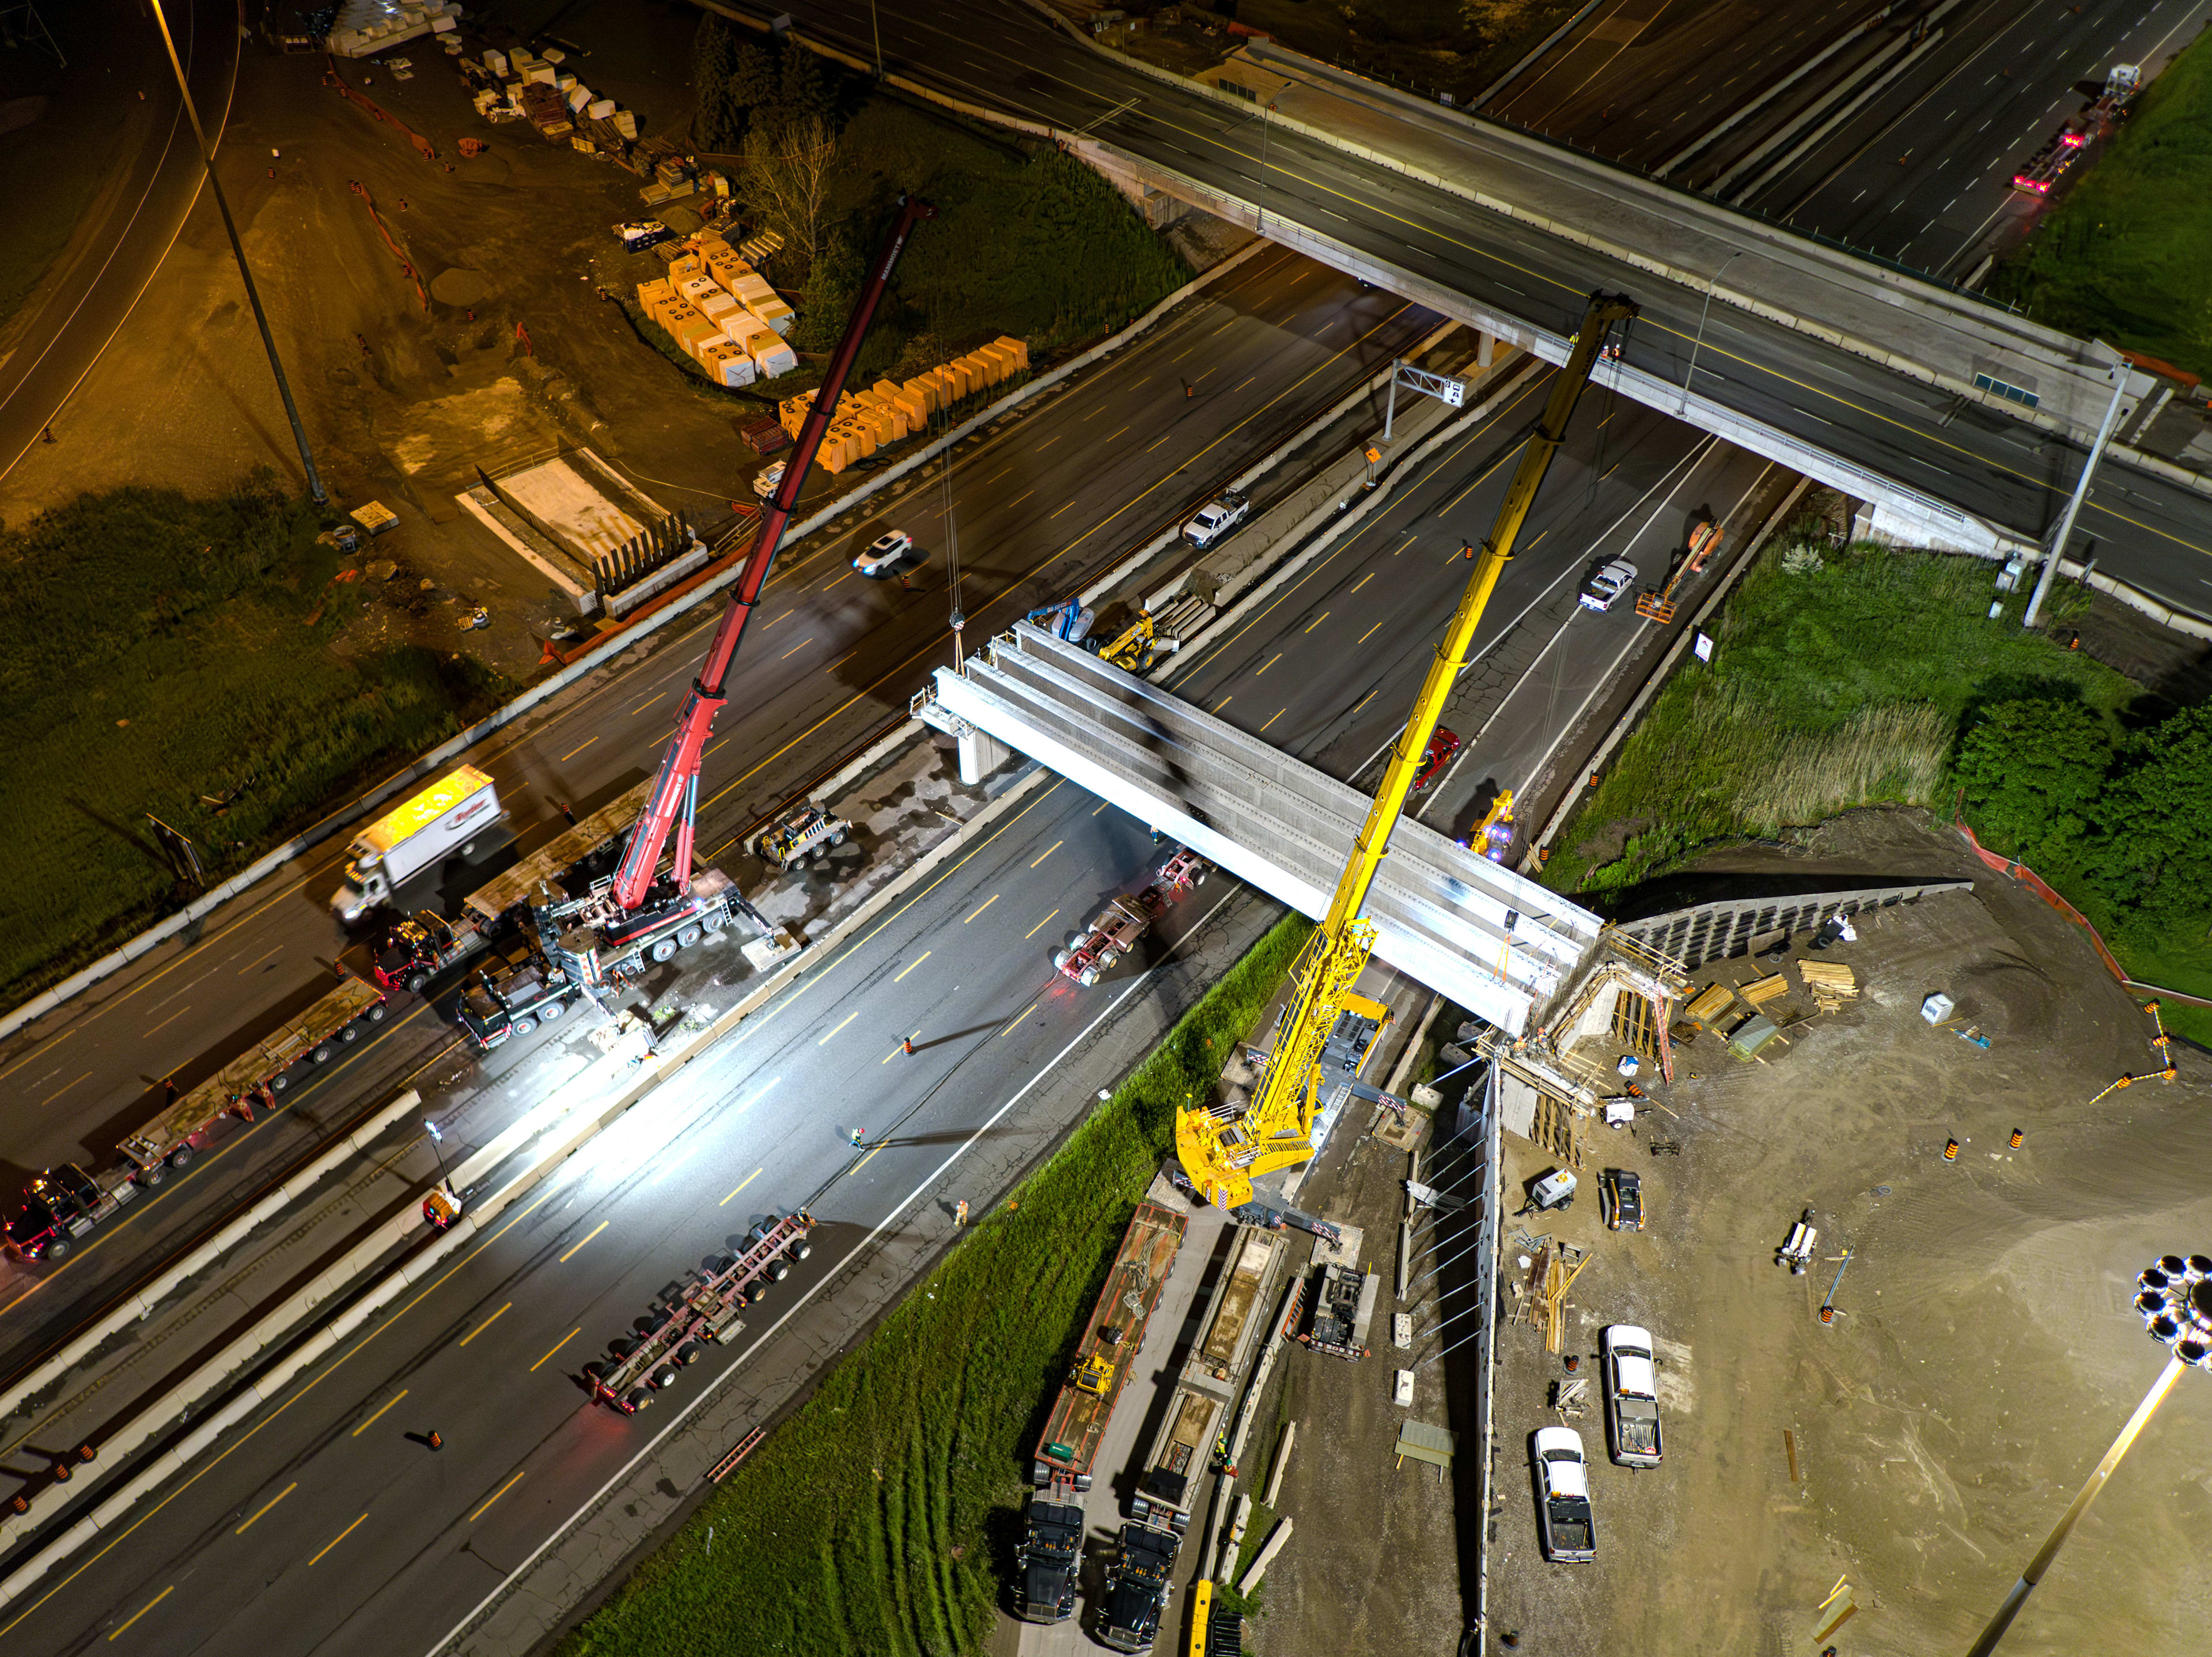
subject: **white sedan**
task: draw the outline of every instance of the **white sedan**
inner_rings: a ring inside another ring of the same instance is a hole
[[[915,542],[910,535],[900,530],[891,530],[879,536],[866,548],[854,555],[851,562],[854,570],[866,578],[878,579],[896,573],[901,564],[915,553]]]
[[[1533,1436],[1532,1456],[1539,1507],[1540,1538],[1546,1559],[1554,1563],[1584,1562],[1595,1558],[1595,1530],[1589,1498],[1588,1469],[1579,1435],[1565,1426],[1539,1429]]]
[[[1601,612],[1609,610],[1614,602],[1636,582],[1638,573],[1636,566],[1630,561],[1617,559],[1605,564],[1584,584],[1577,596],[1582,607]]]

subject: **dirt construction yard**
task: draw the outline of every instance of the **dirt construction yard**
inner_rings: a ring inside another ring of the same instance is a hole
[[[1894,1657],[1966,1651],[2165,1362],[2131,1306],[2137,1272],[2163,1254],[2212,1253],[2212,1060],[2176,1043],[2180,1076],[2097,1095],[2119,1076],[2158,1069],[2150,1022],[2072,927],[2024,890],[1973,865],[1919,813],[1860,813],[1803,855],[1759,850],[1722,868],[1977,876],[1976,888],[1884,911],[1821,959],[1853,966],[1864,988],[1836,1014],[1814,1012],[1792,965],[1790,1012],[1811,1014],[1759,1063],[1736,1063],[1709,1034],[1677,1053],[1677,1081],[1624,1133],[1596,1129],[1582,1201],[1565,1213],[1506,1221],[1504,1267],[1513,1278],[1522,1227],[1590,1249],[1566,1319],[1565,1349],[1593,1378],[1601,1327],[1640,1323],[1657,1337],[1665,1464],[1639,1473],[1610,1465],[1596,1397],[1577,1426],[1590,1460],[1596,1562],[1547,1565],[1538,1553],[1527,1444],[1565,1368],[1526,1325],[1500,1331],[1489,1650],[1568,1652]],[[2211,1606],[2203,1541],[2212,1524],[2212,1374],[2187,1373],[2029,1600],[2002,1648],[2008,1655],[2201,1653]],[[1594,1176],[1609,1163],[1643,1173],[1650,1227],[1639,1235],[1601,1229]],[[1793,1277],[1773,1258],[1805,1207],[1820,1232],[1809,1271]],[[1507,1195],[1553,1165],[1528,1143],[1508,1137]],[[1743,957],[1708,965],[1696,981],[1743,984],[1774,968]],[[1918,1014],[1923,997],[1940,990],[1958,1002],[1958,1025],[1933,1029]],[[1816,1315],[1849,1246],[1832,1325]],[[1969,1025],[1990,1039],[1985,1051],[1955,1033]],[[1653,1138],[1677,1141],[1679,1155],[1654,1155]]]

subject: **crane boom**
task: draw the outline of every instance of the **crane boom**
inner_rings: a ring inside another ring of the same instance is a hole
[[[726,679],[796,505],[799,489],[833,417],[847,380],[909,233],[917,223],[936,215],[929,204],[902,197],[895,224],[875,258],[775,491],[762,519],[730,600],[682,709],[643,813],[631,838],[610,891],[620,911],[639,910],[653,886],[656,868],[672,832],[675,841],[672,877],[676,892],[687,892],[692,872],[697,783],[704,749],[726,695]]]
[[[1291,970],[1295,993],[1261,1087],[1250,1106],[1234,1118],[1202,1106],[1177,1112],[1176,1147],[1183,1169],[1212,1203],[1229,1209],[1251,1201],[1254,1178],[1306,1161],[1312,1154],[1311,1131],[1321,1099],[1320,1059],[1324,1045],[1373,947],[1376,929],[1363,915],[1365,901],[1452,687],[1465,667],[1481,618],[1580,398],[1610,326],[1638,311],[1627,296],[1595,292],[1534,433],[1527,443],[1455,612],[1440,643],[1322,920]]]

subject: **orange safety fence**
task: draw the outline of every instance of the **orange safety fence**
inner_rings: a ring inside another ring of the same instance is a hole
[[[1971,828],[1960,820],[1954,823],[1974,853],[1988,868],[2028,886],[2056,910],[2070,919],[2083,929],[2103,962],[2124,986],[2132,986],[2133,981],[2115,959],[2094,925],[2035,872],[2023,863],[1982,847]]]

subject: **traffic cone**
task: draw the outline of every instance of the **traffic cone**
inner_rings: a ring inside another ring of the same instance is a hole
[[[2011,1131],[2008,1140],[2008,1144],[2013,1148],[2019,1148],[2023,1143],[2024,1135],[2021,1130],[2015,1128]]]
[[[1954,1137],[1948,1139],[1942,1155],[1945,1161],[1956,1161],[1960,1143]]]

